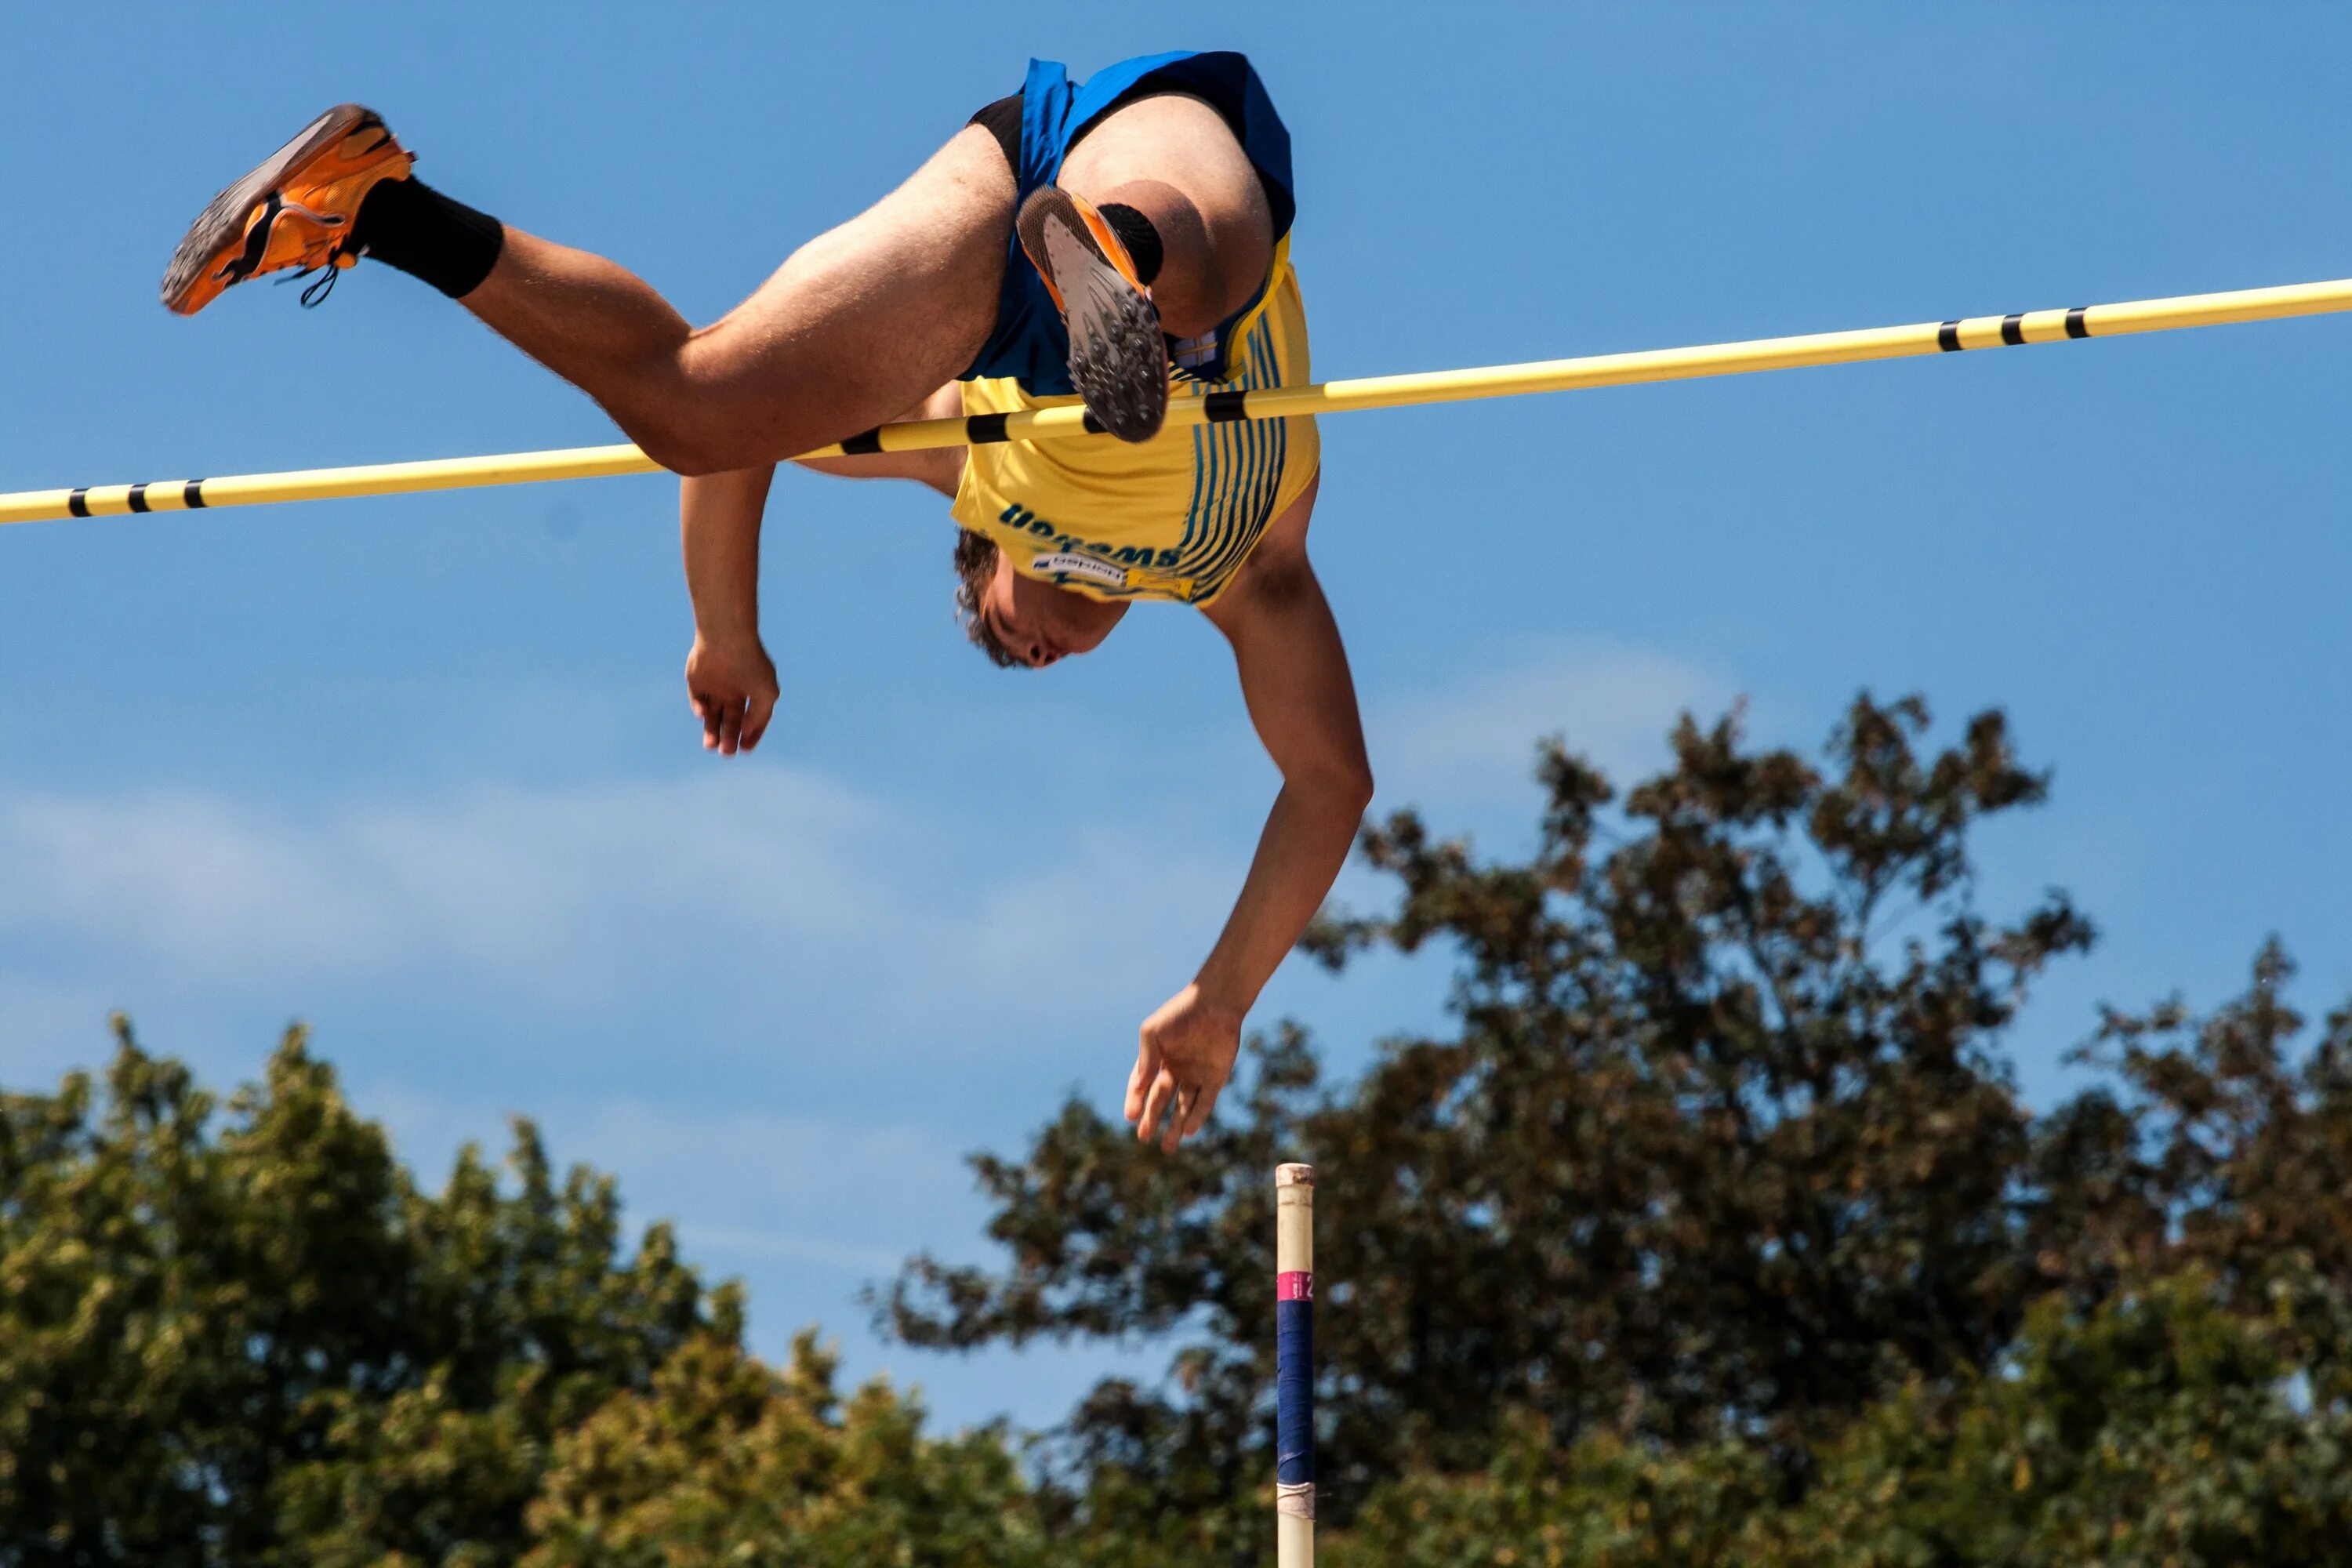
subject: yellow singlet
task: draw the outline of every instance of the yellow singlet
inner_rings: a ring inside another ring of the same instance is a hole
[[[1102,437],[971,446],[951,513],[961,525],[993,539],[1020,572],[1102,600],[1156,598],[1206,605],[1228,585],[1268,525],[1303,493],[1318,470],[1320,441],[1312,416],[1285,419],[1171,426],[1150,441],[1132,444]],[[1179,375],[1171,382],[1171,401],[1218,392],[1310,383],[1307,322],[1284,237],[1260,303],[1230,329],[1229,380],[1207,383]],[[1076,396],[1031,397],[1009,376],[962,382],[962,407],[967,416],[1076,405]]]

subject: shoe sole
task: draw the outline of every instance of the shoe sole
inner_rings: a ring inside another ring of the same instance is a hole
[[[1023,205],[1015,223],[1021,243],[1034,264],[1045,270],[1062,300],[1070,345],[1067,365],[1072,383],[1094,418],[1118,439],[1138,443],[1151,438],[1164,424],[1169,396],[1169,371],[1160,321],[1148,296],[1127,279],[1111,262],[1066,194],[1051,185],[1039,187]]]
[[[193,224],[178,246],[163,279],[162,301],[178,314],[194,313],[183,302],[226,247],[245,237],[254,207],[281,185],[288,174],[375,117],[362,106],[346,103],[325,111],[278,152],[216,195]]]

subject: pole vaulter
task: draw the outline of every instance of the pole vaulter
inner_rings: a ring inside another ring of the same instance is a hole
[[[683,677],[705,749],[731,757],[757,748],[782,702],[783,679],[761,634],[761,532],[775,465],[793,457],[843,478],[914,481],[948,501],[955,617],[969,643],[1000,668],[1036,670],[1098,649],[1137,603],[1179,605],[1204,616],[1225,641],[1251,724],[1281,782],[1229,915],[1191,978],[1140,1022],[1125,1117],[1170,1154],[1205,1127],[1233,1071],[1251,1009],[1329,893],[1374,796],[1373,774],[1342,636],[1307,546],[1321,477],[1320,414],[2021,345],[2352,310],[2352,279],[1696,347],[1313,384],[1308,323],[1291,246],[1301,203],[1288,132],[1255,68],[1239,52],[1182,50],[1117,61],[1078,82],[1056,61],[1031,59],[1018,90],[983,105],[911,175],[866,209],[795,250],[736,307],[700,328],[625,266],[499,220],[415,176],[416,154],[367,106],[331,106],[202,208],[163,268],[161,304],[185,317],[262,277],[309,278],[302,302],[319,303],[352,268],[425,285],[601,406],[632,445],[280,474],[165,479],[0,496],[0,522],[209,508],[668,469],[677,474],[681,563],[695,627]]]

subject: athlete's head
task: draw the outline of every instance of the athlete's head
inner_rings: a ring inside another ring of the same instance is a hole
[[[1099,645],[1122,618],[1128,607],[1124,602],[1103,602],[1017,573],[993,541],[973,531],[960,531],[953,558],[958,577],[957,605],[968,637],[1001,667],[1042,668],[1064,657],[1089,652]]]

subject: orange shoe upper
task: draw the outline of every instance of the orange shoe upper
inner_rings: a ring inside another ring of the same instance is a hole
[[[352,266],[357,256],[348,243],[362,202],[379,181],[409,177],[415,156],[401,147],[381,120],[370,113],[341,135],[284,170],[272,189],[257,192],[243,223],[222,236],[182,293],[168,302],[178,313],[194,314],[232,285],[268,272]]]

